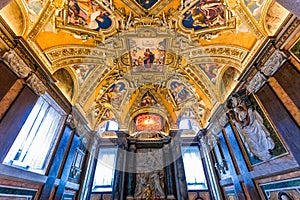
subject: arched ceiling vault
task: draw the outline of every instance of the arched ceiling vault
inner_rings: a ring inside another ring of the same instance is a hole
[[[126,122],[130,117],[130,113],[135,112],[140,108],[146,93],[150,93],[156,103],[155,108],[164,112],[172,128],[177,128],[177,121],[187,109],[194,113],[195,119],[201,127],[205,127],[215,107],[224,102],[238,82],[238,78],[249,65],[254,56],[267,39],[273,36],[288,16],[288,12],[272,0],[251,1],[221,0],[45,0],[38,1],[31,0],[14,0],[10,4],[0,11],[1,18],[5,20],[17,35],[24,37],[44,63],[52,75],[65,73],[55,73],[65,69],[73,81],[67,83],[62,75],[55,77],[63,91],[68,91],[67,97],[72,104],[80,110],[92,129],[97,127],[103,121],[110,119],[117,120],[124,129],[129,128]]]

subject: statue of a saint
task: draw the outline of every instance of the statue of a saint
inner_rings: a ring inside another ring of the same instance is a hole
[[[147,179],[146,175],[142,173],[143,174],[137,174],[136,177],[136,184],[134,196],[135,197],[139,198],[142,197],[145,190],[147,186]]]
[[[164,198],[165,198],[165,194],[163,190],[164,187],[163,182],[163,175],[158,171],[154,171],[149,177],[151,182],[153,182],[153,185],[155,197]]]
[[[250,155],[254,155],[259,159],[263,161],[270,159],[272,156],[270,150],[275,149],[275,144],[273,140],[270,136],[270,133],[264,125],[263,123],[263,119],[259,113],[251,108],[252,107],[247,108],[246,105],[238,101],[234,95],[228,102],[227,106],[234,111],[235,118],[233,121],[243,141],[246,148]]]

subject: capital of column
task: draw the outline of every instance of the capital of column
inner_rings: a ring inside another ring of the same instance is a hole
[[[34,90],[35,93],[39,95],[45,94],[45,93],[47,89],[43,82],[34,74],[33,74],[27,78],[26,82],[29,87]]]
[[[5,63],[6,63],[11,70],[20,78],[26,78],[31,73],[31,69],[27,66],[20,56],[14,51],[16,50],[10,49],[9,51],[5,52],[2,58],[4,62]]]

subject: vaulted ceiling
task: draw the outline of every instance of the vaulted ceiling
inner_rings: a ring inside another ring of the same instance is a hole
[[[52,74],[57,85],[68,99],[73,106],[78,109],[88,122],[91,129],[95,129],[104,121],[111,119],[118,121],[122,129],[128,129],[128,122],[135,114],[148,111],[157,113],[165,117],[171,128],[177,128],[178,119],[185,117],[193,119],[201,127],[207,126],[209,118],[218,105],[222,104],[238,83],[239,78],[250,64],[256,54],[269,38],[274,36],[281,27],[289,13],[278,4],[271,0],[250,1],[222,0],[81,0],[15,0],[0,11],[1,16],[4,20],[13,30],[15,34],[24,38],[43,62],[48,71]]]

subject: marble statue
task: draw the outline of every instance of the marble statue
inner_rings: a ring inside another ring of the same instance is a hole
[[[236,96],[232,96],[228,102],[226,106],[234,111],[235,118],[233,121],[242,139],[247,150],[251,156],[255,156],[262,161],[266,161],[272,157],[270,150],[275,149],[275,144],[273,140],[270,136],[270,133],[264,125],[263,123],[263,119],[259,113],[251,108],[247,108],[245,104],[241,103],[241,102]]]

